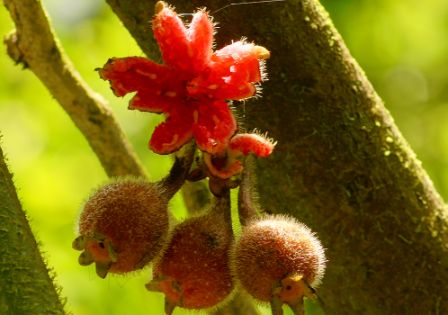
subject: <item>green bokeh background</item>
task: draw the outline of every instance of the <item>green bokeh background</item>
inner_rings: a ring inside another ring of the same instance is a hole
[[[57,282],[62,288],[62,294],[67,300],[67,310],[75,315],[162,314],[162,294],[149,294],[142,286],[151,278],[148,270],[126,277],[109,277],[104,280],[97,278],[92,268],[81,267],[77,263],[77,253],[71,249],[71,241],[75,236],[76,218],[83,201],[92,189],[105,182],[107,178],[98,161],[84,139],[66,114],[31,72],[14,65],[3,49],[0,55],[0,132],[3,136],[1,141],[18,189],[18,193],[49,266],[53,268]],[[325,0],[324,4],[352,53],[361,65],[391,112],[397,124],[430,175],[442,196],[448,198],[448,0],[419,1],[415,0]],[[156,156],[146,148],[149,135],[161,117],[127,110],[127,99],[118,99],[113,96],[106,82],[100,80],[93,69],[104,64],[107,58],[142,54],[127,32],[105,3],[99,0],[44,0],[45,5],[66,51],[80,73],[92,88],[105,96],[148,170],[152,180],[157,180],[167,172],[170,162],[169,157]],[[6,34],[14,27],[7,11],[0,8],[0,34]],[[180,219],[185,216],[182,200],[176,196],[170,207]],[[220,32],[225,31],[225,25],[220,25]],[[178,309],[175,314],[185,314]],[[317,310],[309,314],[321,314]],[[265,307],[264,314],[270,314]]]

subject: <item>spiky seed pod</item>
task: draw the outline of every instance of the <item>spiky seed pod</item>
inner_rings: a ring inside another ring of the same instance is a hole
[[[225,299],[233,291],[233,284],[229,264],[229,252],[233,237],[230,216],[230,199],[228,190],[223,196],[215,198],[215,203],[205,215],[190,218],[177,226],[174,230],[169,244],[160,260],[153,266],[153,280],[146,285],[148,290],[163,292],[165,296],[165,308],[166,314],[171,314],[176,306],[189,309],[200,309],[211,308]]]
[[[84,250],[79,259],[80,265],[86,265],[95,262],[98,275],[104,278],[108,272],[117,273],[125,273],[143,268],[149,262],[159,253],[166,239],[168,230],[168,214],[167,209],[168,199],[164,198],[162,188],[157,184],[148,182],[142,179],[130,178],[116,180],[102,187],[92,194],[85,205],[79,219],[79,237],[72,243],[75,249]]]
[[[235,275],[241,285],[247,292],[258,300],[270,302],[273,309],[273,315],[282,314],[281,306],[284,302],[291,307],[295,314],[303,314],[303,296],[313,297],[314,293],[312,288],[318,285],[324,273],[326,261],[323,248],[320,242],[309,228],[292,218],[280,215],[271,215],[250,221],[243,229],[241,236],[234,246],[233,266]]]
[[[142,268],[146,265],[160,252],[166,241],[169,225],[168,202],[172,197],[182,186],[191,166],[195,149],[194,145],[188,145],[173,165],[168,176],[156,183],[152,183],[143,179],[135,178],[116,179],[102,187],[92,194],[83,207],[79,220],[79,236],[73,241],[73,248],[82,251],[78,261],[82,265],[89,265],[95,262],[97,275],[104,279],[109,272],[116,273],[124,273],[134,271]]]

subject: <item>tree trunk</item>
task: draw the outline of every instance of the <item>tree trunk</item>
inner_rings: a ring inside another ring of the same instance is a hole
[[[215,20],[219,22],[218,47],[242,36],[271,50],[272,56],[267,65],[270,80],[263,84],[263,98],[247,102],[245,109],[247,127],[268,130],[270,135],[279,142],[275,152],[270,158],[258,161],[260,198],[267,211],[292,214],[312,227],[318,234],[327,249],[328,269],[319,293],[324,301],[327,314],[448,314],[448,259],[447,210],[420,163],[394,124],[393,120],[355,60],[351,56],[324,9],[314,0],[291,0],[281,3],[257,4],[249,6],[232,6],[216,13]],[[229,0],[211,1],[173,2],[179,12],[192,12],[197,6],[206,6],[212,12],[228,4]],[[110,4],[125,23],[134,14],[131,0],[109,0]],[[148,30],[141,31],[127,24],[138,43],[148,42]],[[152,2],[145,6],[148,22],[153,12]],[[139,44],[144,49],[150,44]]]
[[[270,80],[264,87],[264,96],[259,104],[251,103],[246,106],[247,124],[268,131],[279,142],[273,157],[259,162],[259,187],[261,202],[269,211],[290,213],[310,225],[322,239],[329,259],[327,273],[320,291],[328,314],[448,314],[448,259],[447,214],[445,206],[428,177],[360,68],[350,55],[323,8],[316,1],[289,1],[287,5],[280,5],[275,9],[260,6],[249,11],[236,10],[223,21],[230,33],[239,32],[258,43],[264,44],[272,50],[272,58],[268,65]]]
[[[60,315],[64,314],[63,307],[48,271],[43,261],[25,215],[19,201],[12,181],[12,177],[7,168],[2,151],[0,147],[0,245],[0,314],[6,315],[27,314],[37,314]]]

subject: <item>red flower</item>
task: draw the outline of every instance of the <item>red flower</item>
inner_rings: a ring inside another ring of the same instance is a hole
[[[257,92],[254,83],[261,81],[260,60],[269,58],[269,52],[263,47],[241,41],[235,42],[217,51],[212,51],[214,27],[205,10],[196,11],[188,28],[171,8],[160,1],[156,4],[156,14],[152,22],[153,32],[160,48],[164,64],[160,65],[146,58],[141,57],[111,58],[99,72],[102,79],[110,81],[112,89],[118,97],[131,92],[137,92],[129,103],[129,108],[156,113],[164,113],[168,118],[155,129],[150,142],[150,148],[156,153],[167,154],[175,151],[194,137],[200,150],[213,154],[223,152],[229,144],[229,140],[236,131],[237,127],[235,119],[226,100],[242,100],[252,96]]]
[[[208,170],[213,176],[225,179],[229,178],[236,174],[242,172],[243,166],[239,158],[242,156],[246,156],[251,153],[252,153],[259,157],[266,157],[271,154],[276,144],[273,140],[257,133],[245,133],[243,134],[237,134],[231,138],[230,143],[226,151],[220,155],[212,155],[205,153],[204,156],[204,161]]]

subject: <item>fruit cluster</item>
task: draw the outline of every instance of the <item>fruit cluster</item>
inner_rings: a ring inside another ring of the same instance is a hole
[[[96,264],[97,274],[103,278],[109,273],[122,274],[141,269],[153,261],[153,278],[146,286],[147,290],[165,293],[165,313],[171,315],[175,307],[191,309],[208,309],[223,304],[234,290],[235,284],[260,301],[270,302],[274,315],[282,314],[282,304],[287,303],[296,314],[303,314],[303,297],[314,298],[314,288],[320,281],[324,273],[325,259],[322,246],[313,233],[304,225],[289,217],[277,215],[260,215],[249,194],[253,189],[246,178],[248,171],[244,173],[240,186],[239,201],[240,219],[243,224],[242,233],[235,241],[232,229],[230,205],[230,186],[228,181],[216,179],[221,186],[210,209],[204,214],[187,219],[169,231],[168,212],[167,204],[175,191],[180,188],[187,175],[192,159],[191,155],[177,159],[169,175],[159,183],[151,183],[141,179],[127,178],[113,181],[94,192],[84,206],[79,222],[79,236],[74,240],[73,247],[82,251],[79,260],[81,265]]]
[[[318,239],[306,226],[291,217],[260,214],[259,208],[254,202],[250,168],[245,165],[243,158],[251,153],[259,157],[268,157],[272,152],[276,143],[258,132],[241,133],[228,102],[246,99],[254,95],[258,89],[257,83],[263,79],[263,61],[270,56],[266,48],[242,41],[237,41],[216,51],[212,50],[214,26],[204,9],[196,12],[187,28],[174,10],[162,2],[157,2],[152,24],[155,37],[160,47],[164,64],[159,64],[141,57],[111,58],[99,72],[102,79],[109,80],[114,93],[118,96],[136,92],[129,105],[130,109],[165,114],[166,120],[155,129],[148,146],[157,154],[167,154],[180,150],[168,175],[155,184],[139,178],[115,179],[101,187],[90,196],[84,206],[79,219],[78,237],[73,241],[73,248],[80,251],[79,261],[81,265],[95,264],[97,275],[104,279],[109,273],[124,274],[141,269],[152,263],[152,279],[146,286],[147,290],[165,293],[165,314],[172,314],[175,307],[191,309],[207,309],[223,305],[238,287],[260,301],[270,303],[273,315],[282,315],[282,304],[288,304],[295,314],[304,314],[303,299],[315,297],[314,287],[319,284],[324,272],[325,258],[323,249]],[[181,189],[186,180],[201,180],[207,177],[214,199],[208,210],[202,215],[189,218],[176,226],[171,222],[167,203]],[[232,231],[230,190],[239,186],[238,209],[242,229],[241,234],[236,240]],[[197,148],[201,158],[195,159]]]

